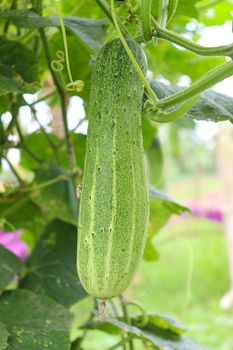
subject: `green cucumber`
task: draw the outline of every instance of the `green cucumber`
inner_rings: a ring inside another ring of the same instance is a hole
[[[142,133],[141,128],[141,117],[143,94],[143,83],[134,68],[120,40],[115,39],[104,46],[99,52],[92,79],[89,114],[89,121],[85,162],[83,184],[81,192],[78,231],[78,243],[77,266],[80,280],[87,293],[99,299],[107,299],[121,294],[130,284],[135,274],[144,251],[148,221],[148,194],[145,171]],[[126,40],[144,74],[146,70],[145,56],[139,44],[132,40]]]

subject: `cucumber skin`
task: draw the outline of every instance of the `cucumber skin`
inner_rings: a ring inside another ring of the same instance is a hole
[[[80,201],[80,205],[78,229],[78,244],[77,265],[78,273],[81,283],[88,294],[100,299],[112,298],[122,293],[130,284],[135,274],[144,252],[148,222],[148,188],[146,179],[141,124],[141,117],[143,94],[143,85],[126,52],[120,40],[115,39],[104,46],[99,52],[92,78],[89,115],[89,121],[83,183]],[[126,40],[142,70],[146,73],[146,65],[144,53],[138,44],[132,40]]]

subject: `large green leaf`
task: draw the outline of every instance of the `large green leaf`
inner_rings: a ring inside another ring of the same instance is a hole
[[[190,339],[181,336],[175,333],[168,329],[159,328],[154,325],[150,324],[143,328],[135,327],[137,326],[130,325],[118,320],[110,318],[107,318],[103,321],[96,321],[85,325],[86,328],[92,329],[96,329],[107,333],[113,335],[122,335],[126,333],[133,338],[141,339],[142,341],[149,342],[155,349],[159,350],[163,350],[167,349],[172,350],[208,350],[207,348],[202,346]]]
[[[76,224],[77,220],[77,215],[78,211],[77,206],[77,200],[75,192],[70,178],[63,179],[66,175],[66,171],[55,164],[51,163],[43,163],[35,172],[35,186],[39,186],[37,190],[33,192],[33,200],[41,209],[46,216],[48,220],[53,220],[51,219],[57,218],[70,223]],[[47,182],[52,181],[57,178],[59,180],[55,183],[44,186]]]
[[[7,341],[9,334],[5,326],[1,321],[0,323],[0,350],[3,350],[7,348]]]
[[[0,298],[0,321],[4,323],[10,336],[8,340],[8,345],[7,350],[13,350],[26,349],[35,350],[55,350],[59,349],[66,350],[70,350],[69,332],[71,320],[72,319],[71,315],[63,306],[58,304],[51,299],[45,296],[39,296],[27,290],[17,290],[10,292],[5,292]]]
[[[193,18],[198,18],[198,12],[195,6],[195,3],[199,0],[179,0],[178,3],[176,11],[176,16],[185,16]],[[157,17],[158,13],[158,0],[156,0],[152,2],[152,14]]]
[[[64,22],[66,27],[73,31],[81,40],[91,48],[97,50],[101,47],[101,42],[106,33],[105,32],[105,20],[98,20],[86,18],[82,18],[69,16],[64,16]],[[3,18],[9,20],[13,23],[20,28],[41,28],[50,26],[54,26],[59,27],[60,25],[58,17],[42,17],[32,11],[28,10],[12,10],[10,11],[6,11],[0,14],[0,18]]]
[[[5,74],[11,74],[13,79],[12,85],[16,78],[14,75],[17,74],[21,78],[22,82],[20,85],[23,83],[22,87],[25,91],[28,88],[30,92],[30,87],[38,81],[38,70],[36,57],[34,52],[25,45],[19,42],[15,41],[8,40],[2,37],[0,39],[0,62],[1,68],[0,73],[1,75],[4,69],[6,70]],[[4,85],[3,87],[3,93],[4,91]],[[7,89],[10,89],[9,85]],[[18,79],[16,81],[20,82]]]
[[[218,122],[226,120],[233,122],[233,99],[232,97],[221,94],[214,91],[207,91],[202,93],[199,99],[195,105],[186,113],[185,117],[189,117],[197,120],[201,120]],[[175,86],[169,86],[163,83],[155,81],[152,81],[151,84],[152,89],[154,90],[156,94],[160,99],[168,96],[183,89]]]
[[[2,290],[6,287],[7,287],[14,277],[16,275],[22,274],[23,270],[24,270],[24,266],[20,259],[8,250],[6,249],[1,245],[0,246],[0,290]]]
[[[148,232],[146,246],[144,254],[144,260],[156,260],[158,257],[158,253],[155,248],[153,244],[153,240],[154,236],[167,222],[171,215],[175,214],[178,215],[182,214],[184,212],[189,211],[189,209],[179,204],[174,201],[167,195],[160,191],[150,188],[150,212]]]
[[[85,297],[85,293],[79,282],[77,274],[76,263],[77,230],[75,226],[56,220],[51,223],[47,228],[36,245],[32,253],[27,262],[27,265],[29,272],[21,283],[23,287],[30,289],[38,293],[47,295],[60,303],[68,306]]]

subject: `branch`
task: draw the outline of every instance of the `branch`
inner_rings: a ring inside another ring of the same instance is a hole
[[[67,148],[67,154],[71,171],[72,169],[73,171],[76,166],[76,160],[74,150],[69,131],[68,127],[67,118],[67,114],[65,98],[65,93],[62,86],[59,81],[56,74],[52,68],[51,65],[51,58],[48,46],[46,37],[43,28],[39,29],[42,42],[45,52],[46,60],[47,58],[48,67],[52,76],[55,85],[56,85],[60,99],[62,114],[63,123],[64,127],[66,144]],[[73,178],[73,183],[75,188],[75,182]]]
[[[233,75],[233,62],[232,60],[210,71],[196,82],[188,88],[183,90],[168,97],[162,99],[158,101],[156,107],[164,109],[178,104],[186,100],[194,97],[223,80]]]
[[[23,180],[18,173],[12,164],[7,157],[8,156],[3,156],[5,155],[1,156],[5,159],[9,166],[11,170],[17,179],[18,181],[21,185],[25,183],[24,182]]]
[[[27,145],[24,140],[24,138],[20,127],[18,121],[16,121],[16,127],[22,146],[25,150],[31,157],[32,158],[38,163],[41,163],[42,161]]]
[[[206,56],[233,56],[233,44],[225,45],[214,47],[205,47],[196,43],[177,34],[169,30],[160,27],[157,21],[153,18],[152,19],[153,23],[155,27],[157,37],[166,41],[168,41],[178,45],[186,49],[199,55]]]

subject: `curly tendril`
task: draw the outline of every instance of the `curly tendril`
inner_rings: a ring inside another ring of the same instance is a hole
[[[57,60],[53,60],[51,63],[51,66],[54,71],[59,72],[63,70],[64,68],[63,61],[64,63],[65,59],[64,52],[59,50],[59,51],[56,52]]]
[[[72,77],[72,75],[70,65],[69,55],[67,42],[66,31],[64,21],[58,4],[59,0],[55,0],[54,2],[58,15],[61,28],[64,46],[64,52],[62,51],[57,51],[56,55],[58,59],[52,61],[51,66],[53,70],[59,72],[63,70],[64,68],[63,62],[65,62],[70,82],[66,85],[66,89],[69,91],[81,92],[82,91],[84,87],[84,83],[82,80],[78,80],[74,81]]]

